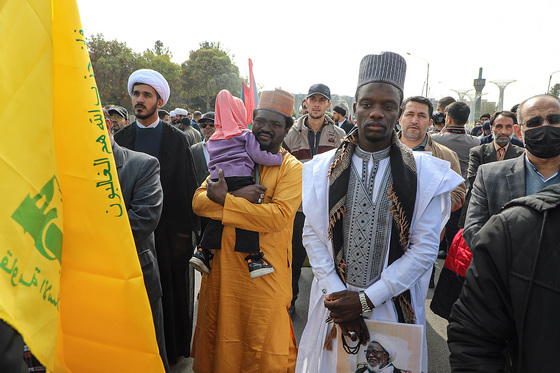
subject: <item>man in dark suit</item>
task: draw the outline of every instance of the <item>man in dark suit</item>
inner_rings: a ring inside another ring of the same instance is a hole
[[[524,153],[524,148],[514,145],[511,141],[513,137],[514,125],[518,124],[515,113],[508,111],[502,111],[494,114],[490,121],[490,126],[493,136],[493,141],[471,148],[469,155],[469,162],[467,178],[471,187],[474,182],[478,168],[482,164],[490,163],[518,157]]]
[[[346,118],[346,113],[347,113],[345,109],[339,106],[335,106],[333,110],[333,120],[335,123],[335,125],[337,125],[342,129],[344,130],[347,135],[351,131],[354,126],[355,125]]]
[[[191,149],[193,155],[194,163],[197,173],[197,184],[200,186],[206,179],[209,175],[208,167],[207,167],[209,160],[209,155],[206,146],[208,140],[215,133],[214,116],[214,112],[209,112],[204,114],[198,122],[201,129],[204,140],[193,145]]]
[[[169,366],[166,354],[162,300],[162,290],[155,246],[154,232],[160,219],[163,205],[163,192],[160,181],[160,169],[158,159],[149,155],[120,147],[113,139],[112,130],[112,122],[109,118],[108,112],[104,109],[106,124],[111,143],[122,195],[124,200],[144,279],[145,286],[150,303],[159,350],[165,369],[169,372]]]
[[[493,164],[486,164],[479,167],[474,183],[467,213],[463,235],[465,241],[469,247],[474,247],[476,234],[489,219],[493,215],[497,214],[506,203],[516,198],[536,193],[546,187],[560,182],[560,100],[554,96],[546,95],[539,95],[526,100],[520,104],[517,114],[519,124],[514,126],[517,136],[524,141],[526,148],[525,155]]]
[[[188,262],[192,254],[192,238],[193,230],[198,231],[198,219],[192,210],[192,198],[197,187],[196,174],[188,141],[184,133],[159,119],[158,111],[169,99],[169,85],[163,76],[154,70],[143,69],[135,72],[129,77],[128,87],[137,120],[117,133],[114,140],[123,147],[149,154],[157,158],[160,163],[160,178],[163,190],[163,209],[160,221],[155,231],[155,244],[161,278],[166,348],[169,363],[174,364],[180,356],[189,356],[192,330],[193,302],[194,292],[193,281],[189,280]]]

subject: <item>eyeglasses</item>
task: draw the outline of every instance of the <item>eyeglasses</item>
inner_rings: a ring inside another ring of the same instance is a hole
[[[386,354],[387,352],[383,350],[365,350],[365,354],[368,355],[373,355]]]
[[[523,124],[530,128],[532,127],[536,127],[541,126],[544,122],[545,118],[541,116],[537,116],[530,119]],[[546,117],[546,121],[551,125],[560,124],[560,114],[551,114],[547,116]]]
[[[215,127],[214,123],[210,122],[212,123],[208,123],[204,122],[203,123],[199,123],[199,127],[202,128],[206,128],[207,126],[214,127]]]

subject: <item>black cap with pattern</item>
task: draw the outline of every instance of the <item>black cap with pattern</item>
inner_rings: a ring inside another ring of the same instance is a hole
[[[358,83],[357,88],[369,83],[378,82],[388,83],[403,91],[406,72],[406,62],[404,58],[398,54],[393,52],[383,52],[378,55],[366,55],[362,60],[360,64]]]

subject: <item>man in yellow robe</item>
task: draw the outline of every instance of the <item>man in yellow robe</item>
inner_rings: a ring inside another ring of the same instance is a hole
[[[294,372],[297,349],[288,310],[292,295],[291,285],[292,235],[294,217],[301,200],[301,178],[302,164],[287,152],[280,166],[270,167],[259,166],[255,171],[256,185],[248,186],[228,194],[226,181],[220,171],[218,182],[206,181],[197,191],[193,200],[193,208],[196,214],[220,221],[224,224],[222,239],[222,249],[215,251],[209,275],[203,275],[199,301],[198,316],[192,351],[194,372]],[[294,97],[287,92],[277,89],[263,92],[258,107],[254,113],[253,131],[262,149],[277,154],[281,149],[281,143],[293,123],[291,116]],[[275,269],[273,273],[251,280],[243,253],[234,251],[235,239],[235,227],[259,232],[260,248],[264,253],[266,260]]]

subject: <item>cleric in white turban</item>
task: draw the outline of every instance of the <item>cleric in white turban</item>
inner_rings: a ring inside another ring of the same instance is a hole
[[[132,73],[129,78],[128,83],[128,91],[131,98],[133,93],[133,88],[135,84],[143,84],[150,85],[158,93],[160,97],[163,101],[162,107],[166,104],[169,98],[170,94],[170,89],[168,83],[164,77],[158,72],[154,70],[148,69],[141,69]]]

